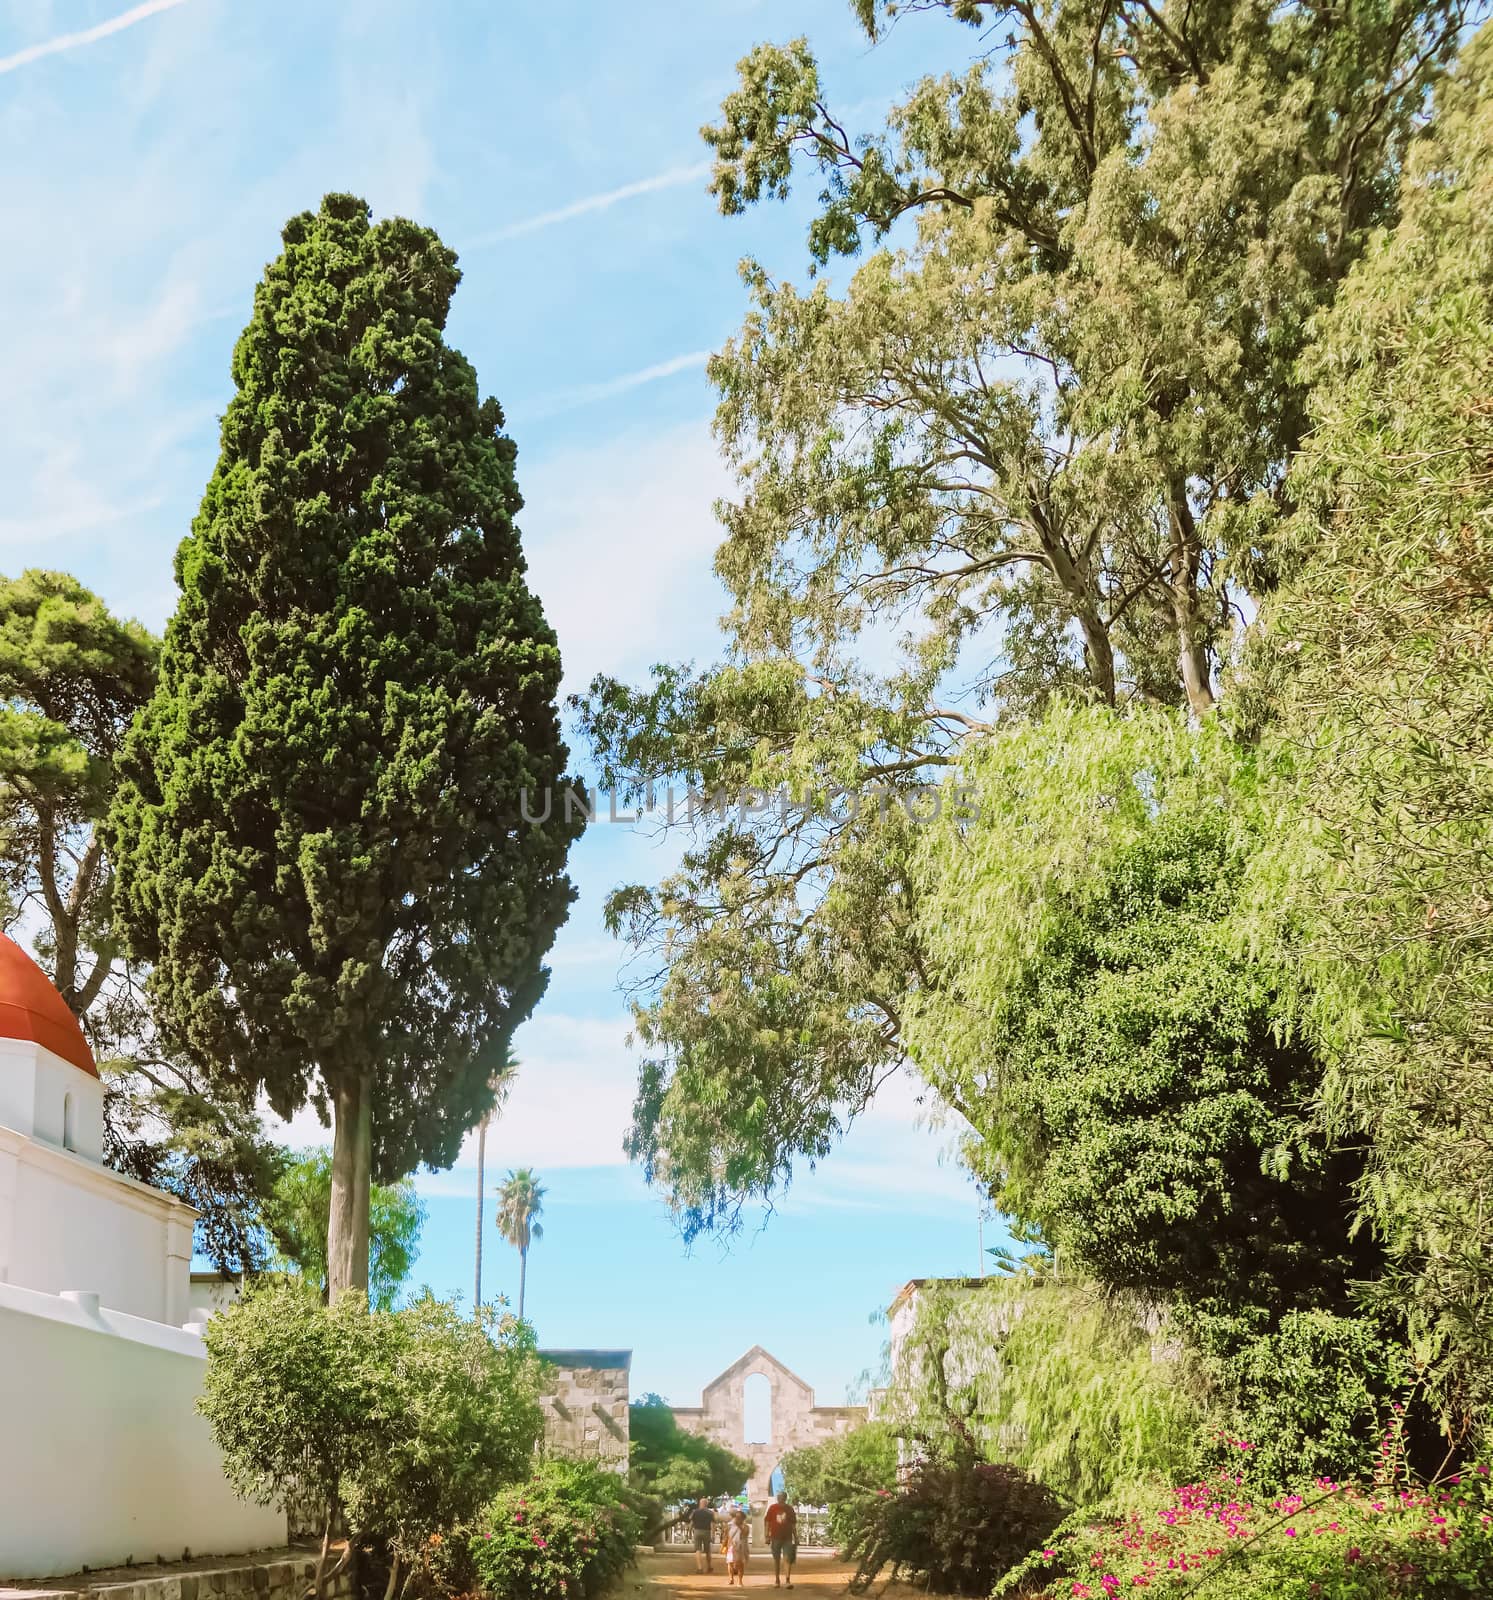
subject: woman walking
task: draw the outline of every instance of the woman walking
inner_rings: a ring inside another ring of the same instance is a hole
[[[734,1584],[744,1587],[744,1575],[749,1554],[750,1530],[745,1514],[739,1507],[732,1510],[726,1521],[723,1531],[723,1543],[728,1573],[728,1587]]]

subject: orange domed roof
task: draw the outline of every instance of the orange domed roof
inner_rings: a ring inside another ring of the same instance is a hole
[[[98,1077],[95,1060],[79,1024],[52,982],[30,956],[8,937],[0,933],[0,1037],[33,1041],[89,1074]]]

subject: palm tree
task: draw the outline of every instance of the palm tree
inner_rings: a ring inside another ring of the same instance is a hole
[[[508,1243],[519,1250],[521,1258],[521,1273],[518,1315],[523,1320],[525,1298],[527,1255],[530,1243],[543,1237],[543,1230],[537,1219],[541,1211],[544,1189],[531,1169],[510,1170],[505,1182],[498,1192],[499,1207],[497,1217],[498,1229]]]
[[[477,1173],[477,1195],[475,1256],[474,1316],[482,1304],[482,1273],[485,1182],[485,1148],[488,1126],[491,1118],[501,1107],[517,1071],[517,1063],[509,1049],[491,1081],[494,1097],[494,1108],[482,1117],[478,1130]]]

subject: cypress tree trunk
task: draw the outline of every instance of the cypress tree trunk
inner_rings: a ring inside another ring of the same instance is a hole
[[[482,1299],[482,1270],[485,1168],[485,1143],[489,1118],[485,1115],[479,1124],[479,1138],[477,1156],[477,1192],[475,1258],[474,1315],[480,1310]]]
[[[356,1291],[367,1294],[369,1282],[369,1215],[370,1211],[372,1076],[365,1072],[338,1082],[333,1101],[334,1128],[331,1195],[327,1251],[329,1300],[335,1301],[343,1292]]]

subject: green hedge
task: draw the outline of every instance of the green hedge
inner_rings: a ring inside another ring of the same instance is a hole
[[[620,1476],[591,1463],[556,1459],[542,1462],[530,1480],[501,1492],[489,1505],[468,1543],[479,1592],[499,1600],[591,1600],[630,1565],[643,1525]]]

